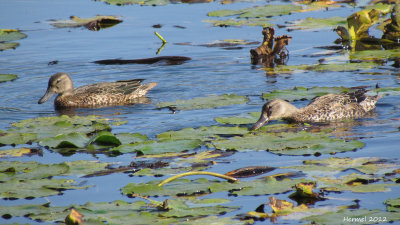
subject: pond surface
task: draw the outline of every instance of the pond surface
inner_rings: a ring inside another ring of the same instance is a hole
[[[209,12],[222,9],[239,9],[266,4],[261,1],[240,1],[230,4],[217,2],[189,4],[183,3],[154,6],[127,5],[123,6],[108,5],[103,2],[86,0],[55,1],[51,0],[2,0],[0,10],[0,29],[19,29],[28,37],[17,41],[20,45],[15,49],[0,51],[0,74],[18,74],[18,80],[1,83],[0,129],[7,130],[11,123],[31,118],[55,116],[65,113],[54,109],[52,100],[40,105],[36,104],[46,91],[48,79],[54,73],[65,72],[70,74],[76,87],[92,83],[140,78],[159,84],[147,94],[152,103],[92,109],[77,109],[67,114],[80,116],[95,115],[111,119],[120,119],[128,123],[113,127],[112,133],[128,132],[144,134],[151,138],[162,132],[192,127],[219,125],[213,118],[258,112],[266,101],[261,98],[262,93],[298,87],[364,86],[399,87],[400,72],[391,59],[383,59],[383,63],[371,69],[345,72],[323,71],[299,71],[270,75],[260,66],[251,66],[249,50],[259,44],[245,45],[233,49],[199,46],[220,40],[239,39],[255,42],[262,41],[261,26],[217,27],[203,20],[214,19],[207,16]],[[399,153],[400,100],[397,95],[383,97],[378,103],[374,116],[357,120],[354,124],[347,127],[347,135],[358,138],[366,145],[362,149],[345,153],[337,153],[335,157],[375,157],[398,159]],[[132,182],[146,182],[150,180],[166,178],[142,177],[131,177],[122,173],[92,178],[77,178],[78,182],[85,182],[95,186],[85,190],[68,190],[61,195],[29,200],[0,200],[0,205],[18,205],[51,202],[51,206],[64,206],[89,202],[108,202],[120,199],[128,202],[133,200],[121,194],[120,188]],[[335,52],[330,55],[326,54],[326,50],[316,47],[337,45],[333,42],[339,37],[331,28],[291,31],[275,26],[276,35],[289,35],[293,37],[287,47],[290,54],[286,65],[316,64],[321,59],[348,62],[350,53],[345,50]],[[281,156],[264,151],[236,152],[207,170],[222,173],[246,166],[264,166],[281,167],[301,164],[303,160],[329,158],[333,155],[311,156]],[[245,104],[209,109],[179,111],[174,113],[167,109],[157,109],[156,104],[161,102],[223,94],[232,94],[248,96],[250,100]],[[330,193],[330,200],[316,203],[314,207],[348,205],[355,199],[359,199],[361,209],[385,209],[384,201],[391,197],[399,197],[399,186],[391,187],[391,191],[379,193]],[[70,156],[64,156],[44,148],[43,155],[2,160],[36,161],[42,163],[56,163],[79,160],[96,160],[127,165],[135,159],[133,154],[124,154],[114,157],[98,154],[77,153]],[[97,15],[120,15],[123,22],[110,28],[97,31],[90,31],[84,28],[53,28],[49,20],[67,20],[71,15],[87,18]],[[325,18],[335,16],[347,17],[368,2],[357,2],[355,7],[347,5],[340,7],[273,17],[272,23],[282,25],[287,22],[310,17]],[[153,64],[97,65],[93,61],[107,59],[137,59],[158,56],[185,56],[193,59],[179,65]],[[268,195],[260,196],[228,197],[233,202],[229,205],[240,205],[242,209],[226,214],[230,216],[255,210],[259,205],[268,201]],[[33,223],[33,221],[22,217],[14,217],[10,220],[0,219],[0,223]],[[156,54],[163,43],[154,35],[155,30],[169,42]],[[295,220],[278,220],[277,223],[305,223]],[[295,106],[303,107],[310,101],[295,101]],[[212,197],[227,198],[227,194],[213,194]],[[371,33],[380,38],[381,32],[374,29]],[[279,194],[275,198],[288,199],[286,194]],[[271,2],[267,4],[282,4],[282,2]],[[162,24],[161,28],[153,28],[157,24]],[[53,61],[58,61],[53,65],[49,65]],[[1,149],[11,149],[7,146]]]

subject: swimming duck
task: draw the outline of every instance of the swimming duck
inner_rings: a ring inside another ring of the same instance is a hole
[[[56,73],[50,77],[47,90],[43,97],[38,102],[38,104],[42,104],[52,97],[54,94],[58,94],[54,102],[56,108],[79,107],[83,107],[88,108],[109,105],[122,105],[131,104],[139,97],[143,96],[152,88],[158,84],[154,83],[140,84],[144,79],[123,80],[121,81],[97,83],[79,87],[74,89],[72,80],[68,74],[64,73]]]
[[[367,96],[364,94],[368,91],[362,89],[351,93],[341,94],[329,94],[315,98],[306,106],[302,108],[298,108],[286,101],[281,99],[274,99],[268,102],[263,105],[261,115],[259,119],[252,128],[252,130],[257,130],[270,120],[283,119],[292,122],[320,122],[356,118],[362,117],[368,112],[374,109],[376,103],[382,96]]]

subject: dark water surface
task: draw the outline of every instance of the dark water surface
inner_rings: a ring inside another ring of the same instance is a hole
[[[147,94],[153,103],[95,109],[76,109],[75,115],[99,115],[109,118],[127,120],[127,124],[113,128],[113,132],[140,132],[152,138],[157,134],[169,130],[178,130],[183,128],[216,125],[215,117],[236,115],[260,110],[263,102],[260,97],[262,93],[301,86],[305,87],[322,86],[375,86],[377,82],[382,87],[399,87],[399,68],[391,67],[392,61],[369,71],[374,73],[348,72],[306,72],[268,76],[265,71],[250,64],[249,50],[257,45],[245,46],[241,49],[233,50],[174,44],[188,42],[197,45],[225,39],[242,39],[252,41],[262,41],[261,27],[216,27],[202,21],[208,19],[207,13],[219,9],[236,9],[265,4],[264,2],[242,2],[226,5],[215,2],[199,4],[172,4],[157,7],[132,5],[119,7],[88,0],[0,0],[0,28],[20,29],[29,36],[17,41],[21,45],[14,50],[0,51],[0,73],[18,74],[19,78],[12,82],[0,83],[0,129],[7,129],[12,122],[31,118],[60,115],[54,110],[52,100],[40,106],[36,103],[45,92],[49,76],[57,72],[66,72],[70,74],[76,87],[96,82],[143,78],[148,82],[160,83]],[[366,146],[354,152],[337,154],[338,157],[368,157],[373,156],[393,158],[399,157],[400,143],[399,133],[400,119],[399,100],[397,96],[389,96],[381,99],[377,105],[376,116],[359,120],[350,130],[357,137],[361,137]],[[87,179],[88,183],[96,186],[86,190],[65,191],[63,195],[31,200],[0,201],[0,205],[14,205],[51,202],[52,206],[75,204],[83,204],[89,201],[106,202],[118,199],[132,201],[120,193],[120,188],[133,181],[143,182],[152,178],[129,177],[123,173]],[[329,29],[318,31],[294,31],[289,33],[284,29],[275,28],[277,35],[288,34],[293,37],[288,47],[290,54],[288,65],[311,64],[324,57],[310,57],[311,54],[325,51],[314,47],[333,45],[337,35]],[[183,111],[173,114],[167,110],[157,110],[155,104],[162,101],[170,101],[226,93],[249,96],[250,100],[248,104],[212,109]],[[227,159],[230,163],[221,163],[213,167],[211,171],[223,173],[243,166],[257,165],[277,166],[298,165],[304,160],[317,158],[313,156],[279,156],[266,152],[247,152],[235,154]],[[48,23],[50,19],[66,19],[73,15],[85,18],[97,15],[120,15],[124,22],[111,28],[95,32],[82,28],[54,28]],[[191,56],[192,60],[180,65],[166,65],[162,63],[149,65],[96,65],[92,61],[117,58],[132,59],[154,57],[162,42],[153,33],[157,30],[168,42],[159,55]],[[127,154],[112,158],[102,155],[76,154],[67,158],[44,149],[44,155],[15,160],[33,160],[43,163],[53,163],[78,160],[95,160],[120,163],[127,166],[134,156]],[[360,199],[362,208],[384,208],[383,200],[400,195],[399,188],[392,188],[392,192],[373,194],[332,194],[328,197]],[[275,25],[311,16],[316,17],[347,16],[361,9],[348,6],[336,9],[293,14],[276,18]],[[238,212],[247,212],[268,201],[268,196],[232,198],[234,206],[236,201],[244,207]],[[0,223],[19,222],[33,222],[25,219],[14,218],[10,221],[0,218]],[[342,61],[349,61],[346,51],[333,55]],[[294,102],[298,106],[304,106],[309,102]],[[152,28],[156,24],[163,24],[161,29]],[[59,62],[54,65],[47,64],[54,60]],[[215,194],[210,197],[227,197]],[[176,28],[176,24],[187,29]],[[337,201],[338,206],[345,201]],[[323,155],[319,158],[331,157]],[[288,195],[276,196],[284,198]],[[336,204],[334,200],[329,204]]]

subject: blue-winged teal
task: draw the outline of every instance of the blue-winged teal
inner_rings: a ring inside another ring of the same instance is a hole
[[[302,108],[297,108],[289,102],[279,99],[272,100],[263,105],[261,115],[259,119],[252,128],[252,130],[258,129],[271,120],[283,119],[292,122],[320,122],[356,118],[362,117],[368,112],[374,109],[377,101],[382,96],[365,96],[366,90],[361,89],[355,92],[343,94],[330,94],[314,98],[308,105]]]
[[[142,97],[152,88],[158,84],[154,83],[140,84],[144,79],[125,80],[121,81],[97,83],[84,86],[74,89],[72,80],[68,74],[64,73],[56,73],[49,79],[47,91],[44,95],[38,102],[39,105],[45,102],[55,94],[58,94],[54,102],[56,108],[79,107],[95,107],[109,105],[120,105],[133,104],[138,97]]]

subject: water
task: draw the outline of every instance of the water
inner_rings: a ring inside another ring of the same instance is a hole
[[[29,36],[19,41],[20,46],[15,49],[0,52],[0,73],[18,74],[19,78],[12,82],[0,83],[0,129],[7,129],[12,122],[36,117],[60,115],[53,107],[52,100],[42,105],[36,104],[46,89],[49,76],[57,72],[66,72],[70,74],[76,87],[90,83],[139,78],[159,84],[147,94],[153,103],[130,106],[108,107],[97,109],[76,109],[75,115],[100,115],[107,118],[127,120],[127,124],[114,128],[113,132],[140,132],[152,138],[161,132],[189,127],[216,125],[215,117],[235,115],[260,110],[263,102],[260,97],[261,93],[298,86],[310,87],[317,86],[375,86],[377,82],[382,87],[399,87],[399,73],[397,68],[392,67],[390,62],[373,70],[377,74],[367,74],[360,72],[306,72],[289,74],[266,75],[265,71],[250,64],[249,50],[257,45],[245,46],[241,49],[231,50],[194,46],[224,39],[242,39],[252,41],[262,41],[261,27],[214,27],[204,21],[208,12],[219,9],[236,9],[265,4],[261,2],[242,2],[226,5],[215,2],[200,4],[175,4],[153,7],[107,5],[102,2],[75,0],[68,1],[56,0],[0,0],[0,28],[20,29]],[[398,129],[400,122],[392,119],[400,119],[399,100],[396,96],[388,96],[379,101],[374,118],[359,119],[360,124],[350,129],[367,144],[364,148],[355,152],[336,154],[340,157],[367,157],[372,156],[397,158],[400,144]],[[96,186],[87,190],[64,191],[64,195],[32,200],[0,201],[0,205],[7,205],[51,202],[52,206],[75,204],[83,204],[88,201],[103,202],[118,199],[130,201],[127,197],[121,195],[119,189],[133,180],[122,173],[102,177],[86,179],[88,183]],[[288,47],[290,54],[288,65],[311,64],[324,57],[310,57],[310,55],[324,51],[315,47],[332,45],[337,36],[332,30],[314,31],[293,31],[289,33],[284,29],[276,29],[276,35],[288,34],[293,37]],[[163,101],[171,101],[224,93],[250,96],[249,104],[214,109],[183,111],[173,114],[167,110],[156,110],[155,103]],[[232,163],[223,163],[213,167],[211,171],[224,173],[237,168],[253,165],[284,166],[300,164],[304,159],[311,159],[316,157],[277,156],[266,152],[248,152],[235,154],[226,160]],[[124,22],[111,28],[95,32],[80,28],[55,29],[48,23],[50,19],[66,19],[73,15],[85,18],[97,15],[120,15]],[[131,59],[155,57],[162,42],[153,34],[158,31],[168,42],[159,55],[173,55],[189,57],[193,59],[181,65],[98,65],[91,62],[97,60],[118,58]],[[16,160],[34,160],[43,163],[56,163],[83,159],[119,163],[126,166],[134,158],[128,154],[113,158],[101,155],[76,154],[67,158],[44,149],[44,156],[35,156]],[[347,16],[360,9],[347,6],[327,11],[307,12],[278,17],[274,23],[279,24],[311,16],[316,17]],[[379,195],[346,193],[338,196],[351,199],[362,199],[361,206],[365,208],[384,208],[381,202],[389,197],[387,193]],[[246,202],[240,212],[252,211],[260,204],[268,201],[266,196],[257,197],[231,198],[241,205]],[[1,224],[16,221],[33,223],[25,219],[15,218],[11,221],[0,219]],[[333,55],[348,61],[348,55],[344,52]],[[400,189],[394,188],[390,195],[398,195]],[[308,102],[296,102],[296,106],[304,106]],[[161,29],[152,28],[156,24],[163,24]],[[193,45],[175,45],[188,41]],[[47,64],[54,60],[59,62],[54,65]],[[277,195],[283,199],[287,195]],[[177,24],[185,29],[175,27]],[[372,196],[374,201],[367,200]]]

